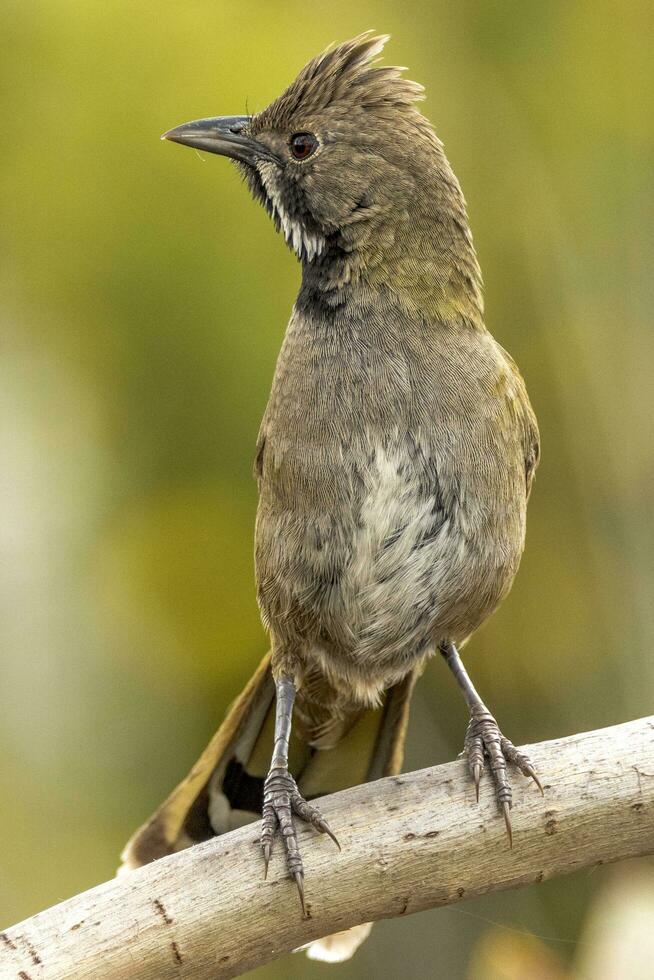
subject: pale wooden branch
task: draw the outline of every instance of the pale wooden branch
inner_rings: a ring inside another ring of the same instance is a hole
[[[321,800],[321,808],[344,846],[340,855],[329,840],[301,827],[309,918],[302,920],[295,885],[286,876],[279,843],[265,882],[254,824],[105,883],[0,933],[0,976],[25,980],[100,980],[189,978],[204,980],[234,976],[271,960],[315,938],[367,921],[403,915],[500,889],[514,888],[598,864],[654,853],[654,721],[652,717],[610,728],[528,747],[546,788],[543,799],[531,782],[515,775],[514,848],[510,850],[487,775],[482,781],[482,800],[475,805],[473,788],[461,761],[357,787]]]

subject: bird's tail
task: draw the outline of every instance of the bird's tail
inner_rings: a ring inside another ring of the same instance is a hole
[[[263,659],[243,691],[230,708],[224,721],[188,775],[129,841],[123,851],[120,872],[130,870],[255,820],[261,815],[264,780],[270,763],[273,745],[275,689],[268,653]],[[410,697],[415,677],[411,674],[387,692],[383,704],[377,709],[359,710],[342,724],[342,733],[336,744],[329,748],[316,748],[295,734],[290,743],[289,766],[304,797],[309,800],[361,783],[399,772],[402,763]],[[334,962],[349,958],[368,934],[370,925],[362,925],[315,942],[307,949],[310,957]]]

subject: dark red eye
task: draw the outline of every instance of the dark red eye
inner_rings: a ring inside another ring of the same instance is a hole
[[[313,134],[306,132],[292,134],[290,141],[290,148],[292,156],[297,160],[305,160],[313,154],[318,146],[318,141]]]

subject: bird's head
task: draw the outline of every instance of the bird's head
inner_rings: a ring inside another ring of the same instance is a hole
[[[468,228],[463,197],[431,125],[414,105],[424,95],[422,86],[403,77],[402,68],[379,66],[376,60],[388,37],[366,33],[322,53],[307,64],[283,94],[255,116],[224,116],[197,120],[172,129],[162,138],[231,158],[237,163],[255,197],[262,202],[303,264],[305,275],[319,283],[322,294],[339,304],[347,288],[363,281],[372,288],[385,286],[442,318],[481,315],[480,275]]]

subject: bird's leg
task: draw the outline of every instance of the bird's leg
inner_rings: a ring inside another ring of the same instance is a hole
[[[503,812],[510,844],[512,847],[512,831],[510,813],[512,802],[512,791],[507,775],[507,764],[512,764],[524,775],[532,778],[543,794],[543,789],[529,758],[515,747],[512,742],[503,735],[495,719],[479,696],[453,643],[443,643],[440,649],[462,692],[470,712],[470,718],[465,737],[463,752],[474,780],[477,799],[479,801],[479,786],[484,764],[484,756],[488,757],[496,788],[497,800]]]
[[[275,834],[278,828],[284,841],[288,869],[296,881],[304,914],[305,914],[303,865],[293,819],[294,814],[331,838],[340,849],[340,845],[317,808],[304,800],[288,768],[288,758],[293,706],[296,690],[294,682],[287,676],[281,676],[276,681],[276,708],[274,745],[271,766],[265,781],[263,801],[261,843],[267,874]]]

